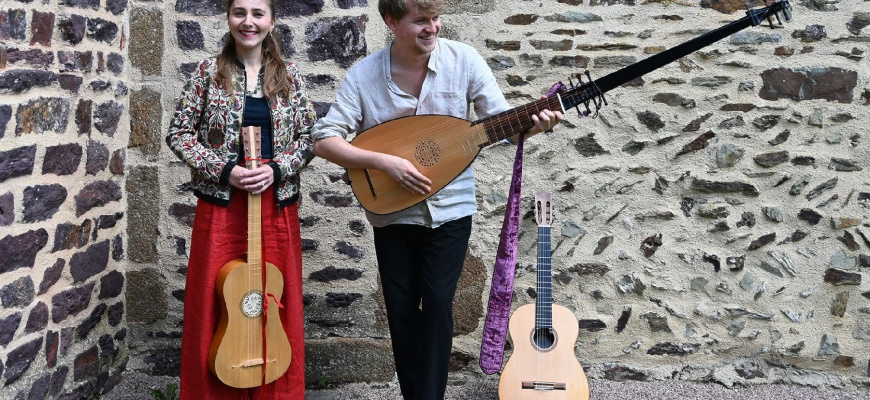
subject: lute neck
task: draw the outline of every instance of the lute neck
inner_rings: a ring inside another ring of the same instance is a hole
[[[530,116],[539,114],[542,110],[560,111],[564,111],[558,94],[552,96],[529,103],[477,121],[475,124],[483,124],[488,141],[480,147],[484,147],[501,141],[522,132],[526,132],[534,126]]]
[[[551,96],[478,120],[473,124],[483,124],[487,138],[487,142],[479,144],[480,147],[485,147],[530,129],[534,126],[530,117],[546,110],[565,112],[579,106],[587,104],[609,91],[711,44],[749,27],[760,23],[760,11],[750,10],[746,16],[679,45],[616,71],[596,80],[566,90],[562,90]],[[790,8],[787,1],[781,1],[774,5],[777,10]]]

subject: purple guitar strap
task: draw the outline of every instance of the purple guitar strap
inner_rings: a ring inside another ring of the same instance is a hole
[[[510,313],[516,264],[516,256],[520,219],[521,186],[522,180],[523,148],[525,133],[519,133],[508,202],[503,223],[491,287],[483,333],[479,363],[483,372],[489,375],[496,373],[501,369]],[[551,87],[546,96],[549,97],[566,87],[560,82]]]
[[[524,133],[520,133],[518,141],[508,201],[499,243],[484,328],[479,363],[483,372],[489,375],[496,373],[501,369],[509,318],[515,273],[517,245],[520,220],[520,211]]]

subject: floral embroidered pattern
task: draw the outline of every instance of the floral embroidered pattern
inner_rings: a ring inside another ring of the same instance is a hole
[[[214,81],[217,69],[216,57],[199,61],[185,86],[178,101],[166,140],[167,144],[179,158],[191,168],[191,180],[197,196],[221,205],[228,204],[230,196],[229,171],[240,162],[237,152],[244,104],[244,72],[241,65],[232,78],[233,93],[221,89]],[[286,68],[291,85],[291,94],[289,98],[278,96],[269,102],[272,124],[274,157],[272,161],[277,164],[280,173],[276,175],[276,193],[280,207],[290,205],[299,195],[299,173],[313,158],[313,142],[308,135],[316,119],[313,105],[304,86],[304,82],[299,69],[289,61]]]

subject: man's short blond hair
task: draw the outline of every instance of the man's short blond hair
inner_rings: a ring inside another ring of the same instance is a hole
[[[444,0],[379,0],[378,8],[383,19],[388,15],[395,19],[400,19],[407,14],[409,5],[413,4],[420,10],[424,12],[430,12],[441,13],[444,7]]]

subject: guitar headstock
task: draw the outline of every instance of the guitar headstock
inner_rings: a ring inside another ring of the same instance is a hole
[[[535,194],[535,214],[537,225],[542,227],[551,226],[554,220],[554,212],[552,204],[552,194],[547,192],[540,192]]]
[[[791,6],[788,0],[781,0],[774,2],[770,2],[766,0],[755,0],[746,2],[747,11],[747,15],[751,17],[753,26],[761,24],[764,20],[768,21],[770,28],[774,29],[773,21],[770,17],[775,17],[779,25],[783,24],[779,16],[781,13],[786,21],[791,20]],[[762,8],[755,8],[757,7],[764,7]]]
[[[261,127],[257,126],[248,126],[242,128],[242,138],[244,146],[245,166],[249,169],[254,169],[260,166],[261,158],[260,159],[261,151]]]

